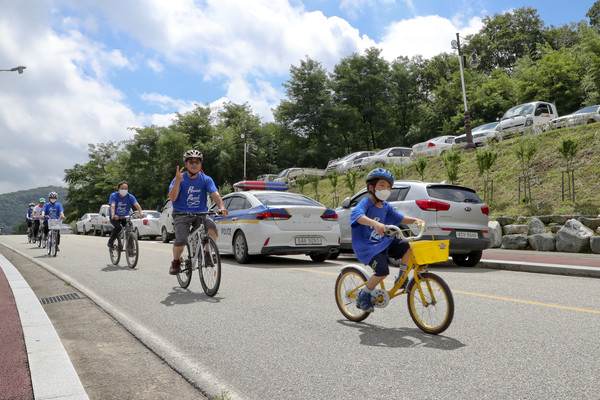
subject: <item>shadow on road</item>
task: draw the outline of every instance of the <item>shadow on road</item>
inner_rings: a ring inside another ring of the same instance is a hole
[[[223,298],[223,297],[216,296],[212,297],[208,296],[203,292],[195,292],[185,289],[177,287],[173,287],[172,291],[168,293],[165,299],[160,303],[168,307],[179,305],[193,304],[199,302],[219,303]]]
[[[138,269],[136,268],[129,268],[126,264],[122,266],[120,265],[108,264],[103,268],[100,270],[103,272],[108,272],[125,271],[129,270],[131,271],[135,271]]]
[[[338,320],[339,323],[345,326],[354,328],[360,330],[360,340],[362,345],[379,347],[400,348],[421,347],[419,346],[443,350],[456,350],[466,345],[455,339],[442,335],[433,335],[427,334],[417,328],[409,328],[405,327],[395,328],[386,328],[375,325],[362,322],[357,323],[346,320]]]

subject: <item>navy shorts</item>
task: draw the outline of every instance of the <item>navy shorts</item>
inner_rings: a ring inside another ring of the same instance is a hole
[[[368,265],[375,271],[374,276],[385,276],[389,275],[388,257],[397,258],[399,259],[404,256],[410,247],[408,242],[400,239],[394,238],[392,242],[385,251],[383,251],[375,256],[369,263]]]

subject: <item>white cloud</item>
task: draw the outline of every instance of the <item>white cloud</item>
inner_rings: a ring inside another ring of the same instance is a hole
[[[426,58],[430,58],[441,53],[448,53],[452,52],[450,41],[456,38],[456,33],[460,31],[461,37],[478,32],[482,26],[482,22],[481,18],[476,17],[469,20],[467,26],[457,26],[457,22],[453,22],[448,19],[435,15],[418,17],[393,23],[387,29],[387,33],[378,45],[382,50],[382,56],[389,60],[393,60],[399,56],[406,56],[411,57],[417,55],[421,55]]]

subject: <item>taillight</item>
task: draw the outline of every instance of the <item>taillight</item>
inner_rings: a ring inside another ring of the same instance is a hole
[[[481,209],[482,213],[486,215],[489,215],[489,207],[487,206],[482,206]]]
[[[147,219],[143,219],[143,225],[148,225],[148,220]]]
[[[256,213],[256,218],[259,220],[286,220],[292,217],[288,214],[279,213],[273,212],[258,212],[260,213]]]
[[[438,201],[432,200],[417,200],[415,201],[417,205],[417,206],[423,210],[428,211],[445,211],[449,209],[450,208],[450,204]]]
[[[433,142],[429,142],[428,145],[428,147],[435,147],[435,144]]]
[[[322,215],[321,218],[326,221],[336,221],[338,220],[338,216],[337,213],[332,214]]]

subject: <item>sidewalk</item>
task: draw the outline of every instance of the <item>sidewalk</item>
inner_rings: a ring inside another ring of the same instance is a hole
[[[0,399],[16,398],[23,399],[84,400],[89,399],[63,345],[43,307],[28,283],[19,271],[0,253],[0,310],[2,317],[0,328],[0,353],[2,357],[0,368]],[[529,251],[490,249],[485,251],[478,267],[553,274],[600,278],[600,255],[594,254],[548,253]],[[170,376],[164,379],[175,386],[174,376]],[[183,396],[179,398],[197,398],[198,394],[191,391],[189,397]],[[455,266],[452,262],[448,262],[447,266]],[[0,250],[6,249],[0,245]],[[102,329],[107,329],[105,323]]]

